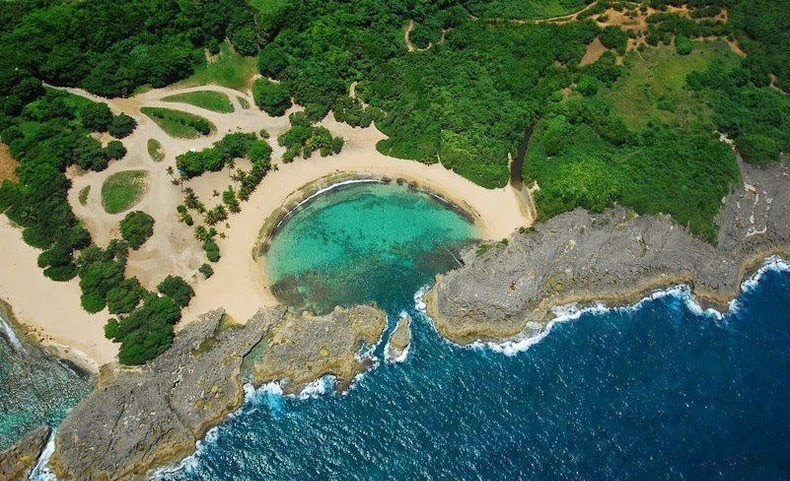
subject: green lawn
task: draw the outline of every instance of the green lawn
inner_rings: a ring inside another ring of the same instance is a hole
[[[610,101],[630,126],[639,129],[645,128],[651,119],[684,125],[691,121],[709,121],[712,113],[702,98],[687,89],[685,79],[690,72],[705,70],[715,57],[734,60],[734,55],[726,44],[719,42],[703,42],[695,45],[691,54],[684,56],[677,54],[674,46],[662,46],[655,49],[648,49],[642,53],[632,52],[628,57],[626,62],[627,68],[620,79],[613,84],[611,88],[603,90],[600,95]]]
[[[106,179],[101,190],[102,204],[106,212],[112,214],[123,212],[138,204],[148,191],[148,172],[144,170],[128,170],[113,174]]]
[[[162,150],[162,144],[157,140],[152,138],[147,140],[147,146],[148,152],[153,161],[157,162],[161,162],[164,158],[164,153]]]
[[[171,109],[151,107],[142,107],[141,112],[149,117],[153,120],[170,136],[180,138],[196,138],[202,135],[207,135],[216,129],[213,123],[202,117],[185,112]]]
[[[195,91],[166,96],[160,100],[167,102],[174,102],[190,104],[205,109],[221,113],[231,113],[235,110],[228,96],[223,93],[214,91]]]
[[[197,86],[211,84],[215,84],[238,90],[243,90],[248,86],[250,78],[257,72],[257,59],[253,57],[244,57],[238,54],[227,41],[220,45],[220,53],[205,64],[197,67],[194,74],[175,85],[182,86]]]
[[[78,200],[81,205],[85,206],[87,203],[88,197],[90,193],[91,186],[87,186],[80,190],[78,197]]]

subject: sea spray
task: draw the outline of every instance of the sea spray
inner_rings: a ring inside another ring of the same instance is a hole
[[[13,347],[19,352],[26,354],[26,350],[16,335],[12,327],[8,324],[4,318],[0,314],[0,329],[7,338]]]
[[[52,454],[53,454],[55,447],[55,440],[56,430],[53,429],[46,445],[29,476],[29,481],[57,481],[57,478],[53,472],[49,469],[48,464]]]

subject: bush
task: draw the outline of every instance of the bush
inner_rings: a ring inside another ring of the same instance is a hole
[[[137,249],[149,238],[153,235],[154,219],[146,213],[141,211],[129,212],[120,223],[120,227],[122,238],[128,242],[133,249]]]
[[[193,290],[189,285],[182,277],[169,275],[157,286],[159,292],[170,297],[177,302],[181,306],[186,308],[195,292]]]
[[[275,78],[288,66],[287,56],[280,46],[275,43],[270,43],[261,48],[258,57],[258,68],[261,74],[268,77]]]
[[[204,277],[206,279],[210,278],[214,273],[214,271],[210,264],[205,263],[200,266],[199,271]]]
[[[141,300],[146,293],[146,291],[140,284],[136,278],[124,279],[118,286],[112,288],[107,292],[106,299],[107,305],[109,312],[113,314],[128,313],[132,312],[138,305]]]
[[[91,131],[98,132],[106,132],[113,121],[113,115],[106,103],[91,102],[84,106],[81,113],[80,118],[84,127]]]
[[[778,160],[782,148],[779,142],[765,135],[757,134],[748,134],[740,136],[736,140],[736,146],[746,162],[763,165]]]
[[[105,155],[108,159],[113,160],[117,160],[122,158],[126,155],[127,151],[123,143],[117,140],[114,140],[109,142],[105,149]]]
[[[260,78],[255,81],[252,88],[253,97],[257,106],[272,116],[282,116],[291,105],[290,95],[286,86],[282,83],[276,83],[264,78]]]
[[[628,37],[623,31],[616,27],[612,26],[606,26],[600,34],[601,43],[606,47],[616,50],[620,55],[624,55],[626,52]]]
[[[208,239],[204,241],[203,247],[206,253],[207,257],[210,262],[218,262],[220,258],[220,251],[219,247],[213,239]]]
[[[138,124],[131,116],[122,113],[114,117],[108,128],[109,134],[116,138],[121,139],[131,134]]]
[[[680,55],[689,55],[693,48],[693,43],[688,37],[681,35],[677,35],[675,38],[675,42],[676,52]]]
[[[231,42],[239,54],[246,56],[255,55],[258,51],[258,34],[252,26],[246,25],[236,31],[231,38]]]

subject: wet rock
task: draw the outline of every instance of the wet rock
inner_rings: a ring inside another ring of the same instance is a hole
[[[499,245],[480,254],[470,250],[464,254],[465,266],[439,277],[434,288],[426,298],[430,314],[441,334],[458,343],[467,343],[477,340],[500,340],[519,335],[530,322],[544,323],[552,317],[551,308],[567,304],[599,301],[611,304],[624,304],[634,302],[652,290],[682,283],[691,283],[695,294],[704,302],[723,308],[736,296],[746,273],[771,254],[789,255],[790,249],[790,174],[787,162],[783,162],[764,169],[742,164],[742,175],[749,188],[741,185],[725,198],[717,220],[719,231],[717,247],[694,236],[664,215],[640,216],[620,206],[595,215],[579,208],[536,225],[533,231],[513,234],[506,246]]]
[[[30,473],[35,466],[48,441],[50,434],[50,428],[46,427],[42,427],[28,433],[19,440],[15,445],[0,453],[0,480],[17,481],[27,480]]]
[[[390,337],[386,349],[386,358],[390,361],[397,361],[402,360],[409,346],[411,338],[410,324],[411,320],[410,315],[403,313],[399,319],[397,324]]]
[[[194,451],[196,441],[243,403],[243,384],[251,380],[255,385],[286,378],[289,389],[297,390],[307,383],[325,374],[335,375],[346,386],[366,365],[364,359],[356,357],[361,345],[378,339],[385,326],[384,313],[372,307],[361,306],[350,309],[338,309],[326,316],[295,315],[280,307],[262,310],[242,326],[228,323],[221,309],[208,313],[179,332],[170,350],[140,369],[121,369],[111,373],[103,373],[99,387],[72,410],[59,428],[50,465],[60,481],[75,480],[86,481],[143,480],[152,469],[180,460]]]

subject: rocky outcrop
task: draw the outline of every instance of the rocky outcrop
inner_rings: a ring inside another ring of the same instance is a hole
[[[60,481],[74,480],[87,481],[142,480],[150,470],[181,459],[194,451],[196,441],[243,403],[243,383],[248,382],[255,384],[282,380],[289,391],[297,391],[306,383],[325,374],[336,375],[340,387],[345,386],[369,364],[359,353],[361,346],[375,342],[384,330],[386,323],[384,313],[372,307],[360,306],[350,309],[338,309],[326,316],[296,315],[281,307],[262,310],[242,326],[229,323],[220,310],[209,313],[180,331],[170,349],[141,369],[126,369],[102,373],[98,388],[72,410],[59,428],[50,465]]]
[[[468,251],[464,256],[465,266],[440,277],[426,300],[430,314],[440,334],[458,343],[467,343],[477,340],[500,340],[521,335],[530,335],[543,329],[553,307],[572,303],[605,302],[611,304],[632,303],[652,290],[675,284],[690,283],[698,298],[722,308],[736,296],[747,271],[771,254],[787,255],[790,249],[790,175],[787,163],[780,163],[764,169],[742,164],[743,184],[724,199],[721,213],[717,219],[719,227],[718,245],[714,246],[693,236],[666,216],[641,216],[620,207],[596,215],[579,209],[558,216],[535,226],[534,230],[514,234],[508,241],[491,246],[487,251]]]
[[[26,480],[35,466],[48,441],[51,430],[47,427],[42,427],[28,433],[19,440],[15,445],[0,453],[0,479],[11,481],[19,481]]]
[[[404,313],[400,317],[396,326],[391,335],[387,344],[385,355],[388,361],[396,362],[404,360],[410,343],[411,337],[410,325],[411,319],[408,314]]]

